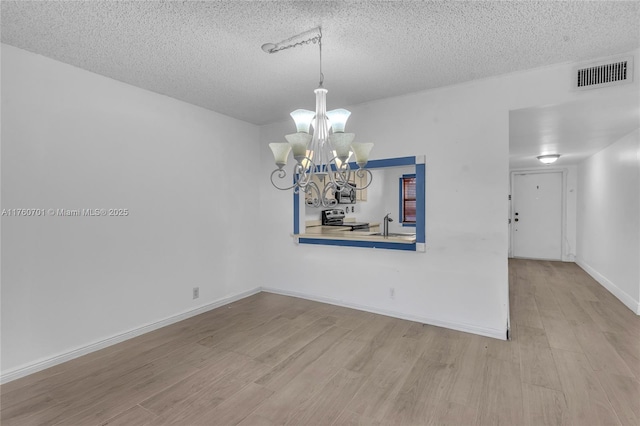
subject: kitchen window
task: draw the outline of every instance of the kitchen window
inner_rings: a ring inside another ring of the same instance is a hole
[[[403,226],[409,226],[416,227],[416,174],[405,174],[399,179],[400,209],[399,214],[400,220]]]
[[[426,253],[425,216],[425,155],[371,160],[367,164],[367,169],[374,174],[372,191],[365,195],[372,209],[383,208],[373,215],[377,220],[385,213],[393,210],[394,203],[399,203],[401,210],[396,220],[400,224],[405,220],[406,225],[414,228],[405,233],[398,233],[388,237],[383,236],[376,230],[365,231],[357,230],[343,232],[332,230],[325,233],[320,221],[315,216],[320,215],[320,211],[312,211],[313,220],[309,220],[304,196],[297,192],[293,192],[293,235],[295,244],[355,247],[419,252]],[[407,182],[407,189],[403,191],[402,181],[398,190],[398,181],[400,177],[414,178]],[[360,218],[371,226],[371,219]],[[353,162],[350,166],[355,171],[357,166]],[[321,232],[309,232],[318,230]],[[384,198],[385,193],[388,198]],[[402,205],[406,203],[406,208]]]

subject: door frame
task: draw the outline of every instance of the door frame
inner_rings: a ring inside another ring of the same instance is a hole
[[[566,197],[567,177],[568,169],[564,168],[547,168],[543,169],[537,168],[535,169],[515,169],[510,171],[509,204],[509,218],[508,222],[509,230],[509,244],[508,257],[513,259],[513,241],[514,237],[513,224],[514,211],[513,207],[515,195],[513,194],[515,175],[537,174],[562,173],[561,194],[561,201],[562,207],[561,216],[561,259],[564,263],[570,260],[566,253],[567,243],[566,229],[567,225],[567,201]]]

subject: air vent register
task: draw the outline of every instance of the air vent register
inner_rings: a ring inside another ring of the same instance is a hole
[[[601,61],[576,67],[574,75],[574,88],[580,90],[604,87],[628,83],[632,82],[633,74],[633,57],[626,57],[613,60]]]

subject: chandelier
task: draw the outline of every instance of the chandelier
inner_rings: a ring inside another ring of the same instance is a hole
[[[298,109],[290,113],[296,125],[297,133],[285,135],[286,143],[269,143],[277,167],[271,174],[271,184],[279,190],[293,190],[297,193],[301,191],[306,194],[306,204],[315,207],[331,207],[338,203],[335,194],[345,189],[362,190],[368,187],[372,180],[371,172],[365,169],[373,143],[354,143],[355,134],[344,132],[346,122],[351,113],[343,108],[326,112],[326,97],[327,91],[323,86],[324,76],[322,72],[322,37],[321,26],[276,44],[268,43],[261,47],[265,52],[272,53],[309,43],[318,44],[319,50],[320,79],[318,88],[314,90],[316,101],[316,111]],[[275,181],[287,179],[286,164],[291,150],[296,163],[293,169],[293,186],[280,186]],[[354,171],[348,162],[353,154],[358,168]],[[313,126],[313,134],[308,133]],[[355,177],[360,185],[356,186]]]

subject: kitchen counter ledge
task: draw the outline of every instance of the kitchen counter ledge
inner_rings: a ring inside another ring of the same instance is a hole
[[[379,242],[397,243],[406,244],[414,244],[416,241],[416,235],[398,236],[393,236],[385,237],[381,235],[372,235],[378,233],[374,231],[352,231],[344,230],[340,231],[336,230],[334,232],[324,233],[314,233],[292,234],[293,237],[301,238],[333,240],[358,241]],[[333,227],[337,229],[341,227]]]

